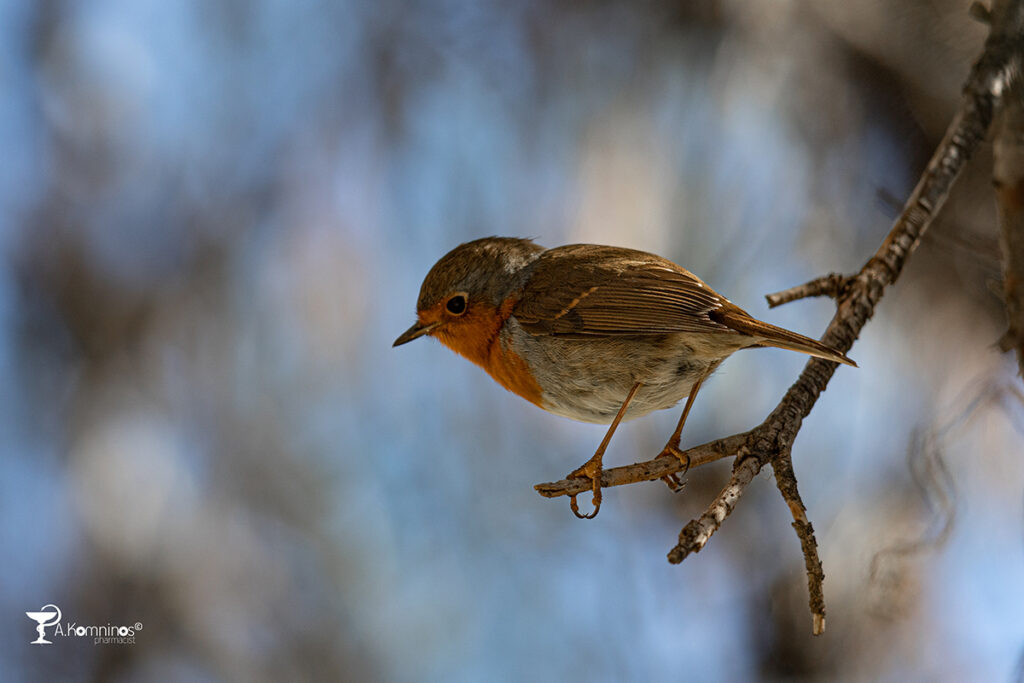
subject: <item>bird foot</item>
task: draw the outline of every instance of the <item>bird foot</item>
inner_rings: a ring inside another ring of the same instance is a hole
[[[656,457],[675,457],[683,466],[683,470],[679,473],[672,473],[664,475],[661,479],[670,489],[674,493],[681,491],[685,486],[685,481],[682,479],[688,470],[690,465],[690,460],[689,456],[675,445],[671,444],[667,444],[660,454]]]
[[[591,483],[593,512],[585,515],[578,510],[577,494],[570,495],[570,506],[573,513],[578,519],[593,519],[598,513],[602,502],[601,477],[603,470],[600,458],[594,457],[568,475],[566,479],[581,478],[590,479]]]

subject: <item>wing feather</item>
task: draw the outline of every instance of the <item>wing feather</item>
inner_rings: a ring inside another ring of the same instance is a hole
[[[713,312],[735,307],[692,274],[667,260],[651,254],[627,249],[589,245],[571,245],[547,251],[535,261],[523,294],[513,312],[523,329],[536,335],[608,336],[686,332],[711,332],[736,333],[731,328],[711,318]]]

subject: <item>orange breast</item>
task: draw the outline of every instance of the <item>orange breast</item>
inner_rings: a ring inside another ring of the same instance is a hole
[[[542,391],[524,359],[510,349],[504,349],[499,341],[492,345],[488,365],[484,366],[488,373],[500,384],[509,390],[534,404],[542,407]]]
[[[493,379],[507,389],[536,405],[541,406],[542,391],[524,359],[513,351],[504,347],[500,340],[500,332],[515,303],[514,299],[506,299],[498,309],[484,304],[476,304],[456,323],[438,331],[437,337],[448,347],[485,369]]]

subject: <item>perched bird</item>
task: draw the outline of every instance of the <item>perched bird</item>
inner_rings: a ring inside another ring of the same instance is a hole
[[[429,334],[487,371],[500,385],[550,412],[585,422],[612,423],[595,455],[568,476],[590,478],[594,497],[593,517],[599,509],[603,453],[619,422],[671,407],[688,398],[678,426],[660,455],[686,459],[679,447],[683,425],[702,382],[732,353],[743,348],[772,346],[855,366],[844,354],[818,341],[755,319],[685,269],[662,257],[632,249],[584,244],[546,249],[525,238],[490,237],[461,244],[440,259],[424,278],[417,305],[417,321],[393,343],[397,346]],[[581,516],[573,499],[573,512]]]

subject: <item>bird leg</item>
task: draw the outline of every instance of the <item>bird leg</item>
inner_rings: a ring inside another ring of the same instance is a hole
[[[629,404],[643,384],[638,382],[632,387],[618,411],[595,454],[583,465],[569,474],[567,478],[575,478],[586,477],[591,480],[593,496],[592,501],[594,509],[590,514],[580,514],[575,494],[570,496],[570,507],[576,517],[582,519],[593,519],[599,511],[602,498],[601,486],[602,464],[603,456],[612,436],[623,417]]]
[[[657,457],[676,457],[684,467],[681,473],[672,473],[661,477],[673,492],[677,492],[683,488],[684,484],[679,477],[684,476],[689,469],[690,459],[679,447],[681,438],[681,434],[690,411],[701,385],[711,371],[706,371],[693,383],[681,416],[676,428],[665,447]]]

